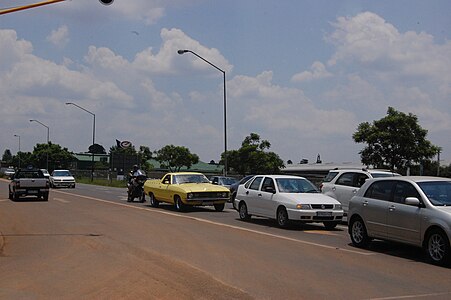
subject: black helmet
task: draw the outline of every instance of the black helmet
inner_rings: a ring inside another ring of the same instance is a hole
[[[138,166],[139,165],[133,165],[133,170],[135,170],[135,171],[139,169]]]

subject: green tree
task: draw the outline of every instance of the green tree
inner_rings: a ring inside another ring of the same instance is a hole
[[[94,144],[90,146],[89,145],[88,153],[101,154],[106,154],[106,150],[105,149],[102,145],[98,144]]]
[[[185,166],[189,168],[194,164],[199,163],[199,157],[195,154],[191,153],[188,148],[181,146],[167,145],[155,152],[156,156],[155,159],[166,166],[171,171],[169,172],[180,171],[181,167]]]
[[[32,153],[30,163],[36,167],[45,168],[48,154],[49,166],[50,169],[62,168],[65,169],[69,168],[71,163],[75,160],[74,154],[66,148],[61,147],[60,145],[49,142],[49,144],[45,143],[41,144],[36,144]]]
[[[371,165],[378,168],[388,167],[393,170],[397,168],[400,168],[406,164],[418,163],[431,158],[436,154],[439,148],[433,145],[426,139],[427,131],[419,125],[417,117],[411,113],[407,114],[397,111],[393,107],[389,107],[387,111],[387,116],[379,120],[373,121],[373,124],[366,122],[359,124],[357,131],[353,134],[353,138],[356,143],[366,143],[367,145],[360,152],[362,164]]]
[[[9,165],[10,164],[12,163],[13,157],[10,150],[8,149],[7,148],[4,152],[3,156],[2,157],[2,161]]]
[[[250,174],[276,174],[280,172],[280,169],[284,167],[284,162],[276,153],[267,151],[271,145],[269,141],[265,140],[260,140],[260,136],[256,133],[252,133],[244,139],[240,149],[236,150],[227,151],[228,167],[231,168],[235,172],[243,176]],[[224,160],[224,152],[220,155],[222,164]]]

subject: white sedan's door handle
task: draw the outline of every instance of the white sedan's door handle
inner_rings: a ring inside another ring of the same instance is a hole
[[[368,206],[368,201],[365,201],[361,204],[363,204],[363,206]]]
[[[389,208],[389,211],[395,211],[396,210],[396,206],[395,205],[391,205]]]

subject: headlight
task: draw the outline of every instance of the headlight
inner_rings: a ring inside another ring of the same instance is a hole
[[[334,209],[337,210],[342,210],[342,205],[340,204],[335,204]]]
[[[296,207],[298,209],[308,210],[312,208],[311,207],[309,204],[297,204]]]
[[[228,198],[228,194],[229,193],[226,192],[222,193],[222,198]]]
[[[193,194],[192,193],[188,193],[187,196],[188,199],[192,199],[193,198]]]

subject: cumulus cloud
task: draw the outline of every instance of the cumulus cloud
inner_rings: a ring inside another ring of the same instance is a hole
[[[48,37],[47,35],[47,40],[56,46],[60,48],[62,48],[68,44],[69,40],[69,31],[67,26],[63,25],[57,29],[52,31]]]
[[[332,73],[328,72],[324,64],[318,61],[316,61],[312,64],[311,69],[311,71],[304,71],[300,73],[293,75],[291,79],[292,82],[300,82],[313,80],[327,78],[332,76]]]

